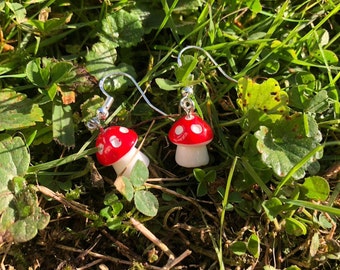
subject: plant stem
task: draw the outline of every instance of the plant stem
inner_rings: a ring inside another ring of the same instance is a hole
[[[234,173],[238,158],[237,155],[234,159],[228,175],[224,196],[222,203],[222,208],[220,220],[220,225],[219,244],[219,251],[217,255],[219,261],[220,269],[225,269],[223,261],[223,247],[222,238],[224,225],[225,215],[227,205],[228,201],[228,197],[230,189],[231,183]]]

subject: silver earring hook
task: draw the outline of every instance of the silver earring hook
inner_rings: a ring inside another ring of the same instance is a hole
[[[219,65],[214,59],[207,51],[200,47],[192,45],[191,45],[182,49],[179,53],[177,58],[178,66],[181,67],[182,65],[181,57],[184,51],[191,49],[195,49],[200,51],[204,53],[213,63],[222,74],[224,77],[233,82],[238,83],[238,81],[226,74],[226,73]]]
[[[114,99],[113,97],[108,94],[104,87],[104,83],[108,78],[112,78],[120,76],[124,76],[130,79],[138,90],[145,101],[150,107],[159,113],[164,116],[168,116],[168,114],[167,114],[156,107],[152,104],[146,96],[145,94],[136,81],[131,75],[123,72],[114,72],[102,78],[99,82],[99,87],[101,91],[106,97],[106,99],[102,107],[100,107],[97,111],[97,116],[89,121],[87,124],[87,126],[91,131],[100,127],[100,121],[102,120],[106,120],[109,114],[109,110],[113,103]]]
[[[182,93],[183,98],[180,101],[180,105],[184,110],[189,118],[191,116],[195,109],[195,105],[193,100],[189,96],[193,94],[193,88],[192,86],[188,86],[183,88]]]

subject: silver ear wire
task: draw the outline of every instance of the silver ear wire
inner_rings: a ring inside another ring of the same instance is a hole
[[[100,128],[100,121],[105,120],[106,120],[109,114],[109,110],[113,103],[114,99],[113,97],[108,94],[104,88],[104,84],[105,82],[108,78],[112,78],[120,76],[124,76],[130,79],[138,90],[145,101],[150,107],[162,115],[167,116],[169,116],[167,114],[156,107],[152,104],[146,96],[145,94],[136,81],[131,75],[123,72],[114,72],[102,78],[99,82],[99,87],[101,91],[106,97],[106,99],[103,105],[97,110],[97,114],[95,118],[92,119],[86,124],[89,129],[92,130],[99,128]]]
[[[182,94],[183,98],[180,101],[180,105],[184,110],[189,117],[192,113],[193,113],[195,109],[195,105],[193,100],[190,97],[190,95],[193,95],[193,87],[191,86],[187,86],[182,89]]]
[[[237,83],[238,81],[226,74],[226,73],[219,65],[214,59],[207,51],[200,47],[192,45],[191,45],[182,49],[179,53],[177,59],[178,66],[181,67],[182,65],[181,57],[184,51],[191,49],[195,49],[200,51],[204,53],[213,63],[221,73],[224,77],[233,82]]]

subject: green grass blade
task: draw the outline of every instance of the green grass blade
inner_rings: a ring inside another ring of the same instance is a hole
[[[228,201],[229,194],[231,183],[235,170],[238,158],[237,155],[234,159],[232,164],[228,175],[227,182],[223,199],[222,204],[222,208],[220,220],[220,225],[219,244],[219,251],[217,255],[221,269],[224,269],[223,256],[223,245],[222,240],[225,217],[225,214]]]
[[[70,155],[66,157],[54,160],[41,164],[36,165],[34,166],[30,166],[28,170],[28,173],[34,173],[42,170],[46,170],[50,169],[69,163],[85,157],[88,155],[91,155],[97,152],[98,151],[97,148],[92,148],[78,154],[78,153]]]
[[[297,206],[304,207],[313,210],[324,212],[338,216],[340,216],[340,209],[324,205],[316,204],[311,202],[299,200],[281,199],[284,203],[291,204]]]
[[[268,187],[266,185],[255,171],[251,165],[249,163],[246,158],[247,157],[242,157],[241,159],[243,167],[247,170],[247,171],[253,178],[253,179],[267,195],[269,198],[272,197],[272,193]]]

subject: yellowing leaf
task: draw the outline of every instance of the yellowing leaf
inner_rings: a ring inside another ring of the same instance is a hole
[[[237,101],[238,105],[245,115],[251,109],[263,112],[263,113],[268,114],[273,121],[280,119],[282,115],[286,115],[288,113],[289,109],[287,105],[288,101],[288,97],[287,93],[280,88],[279,83],[275,80],[271,78],[261,84],[255,82],[248,78],[241,78],[238,83],[238,97]]]
[[[75,91],[66,89],[62,89],[62,87],[58,87],[57,90],[61,95],[62,102],[64,105],[68,105],[72,103],[75,103],[76,98],[76,94]]]

